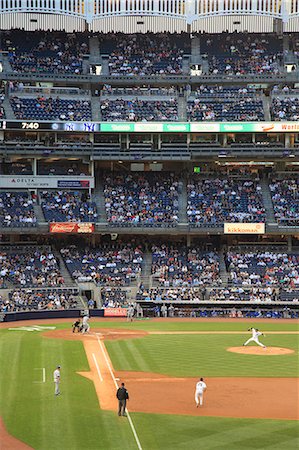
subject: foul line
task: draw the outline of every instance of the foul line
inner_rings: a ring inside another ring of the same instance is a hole
[[[98,342],[102,352],[107,365],[109,371],[116,388],[117,389],[118,389],[118,385],[115,377],[108,359],[103,347],[103,345],[100,339],[99,338],[98,333],[96,333]],[[137,446],[139,450],[143,450],[135,428],[132,420],[129,413],[128,409],[126,408],[127,415],[129,423],[133,433]]]
[[[45,383],[46,381],[46,372],[45,368],[34,368],[34,370],[42,370],[42,381],[33,381],[33,383]]]
[[[92,353],[93,358],[95,363],[98,374],[101,382],[103,382],[103,379],[99,366],[94,353]]]

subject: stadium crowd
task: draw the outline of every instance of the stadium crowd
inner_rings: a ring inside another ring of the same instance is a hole
[[[21,73],[62,73],[81,74],[83,71],[83,61],[84,55],[87,55],[89,51],[88,44],[88,37],[82,33],[72,33],[43,31],[27,32],[26,33],[22,30],[14,30],[12,31],[3,31],[2,35],[2,48],[7,51],[10,64],[14,72]]]
[[[121,289],[117,287],[107,287],[101,289],[101,296],[102,304],[104,308],[113,308],[124,307],[128,305],[127,296],[127,291],[123,289]]]
[[[37,220],[34,211],[33,205],[33,201],[29,193],[25,192],[0,192],[0,226],[5,228],[12,227],[31,227],[36,226]]]
[[[0,277],[4,286],[8,283],[18,286],[24,287],[27,286],[41,286],[60,286],[64,284],[64,280],[59,269],[59,262],[51,251],[32,250],[28,247],[25,252],[0,252],[0,259],[1,266],[0,271]]]
[[[207,178],[209,179],[191,177],[188,182],[187,187],[188,198],[187,209],[187,214],[189,222],[195,225],[203,225],[210,226],[227,222],[263,222],[265,219],[265,212],[260,184],[258,179],[253,179],[240,180],[232,178]]]
[[[299,222],[299,181],[298,177],[288,178],[283,179],[272,179],[269,186],[272,197],[272,200],[274,209],[275,217],[280,224],[287,225],[298,226]]]
[[[0,312],[12,312],[36,310],[59,310],[72,309],[78,307],[78,302],[75,295],[66,290],[48,290],[28,289],[24,290],[18,289],[20,290],[14,290],[9,293],[9,298],[7,299],[0,298]]]
[[[284,120],[291,121],[299,121],[299,97],[287,97],[285,98],[273,98],[271,106],[271,112],[272,120],[279,121],[277,120],[286,121]]]
[[[159,285],[166,288],[171,287],[179,287],[216,285],[220,285],[221,281],[219,271],[219,256],[214,252],[205,252],[199,247],[194,247],[188,248],[182,245],[172,245],[163,244],[161,245],[153,245],[152,250],[152,267],[151,271],[154,279],[158,281]]]
[[[177,101],[175,99],[152,101],[137,98],[133,100],[118,99],[114,100],[106,99],[101,101],[101,112],[102,120],[107,121],[140,121],[144,122],[151,121],[177,121],[178,119]]]
[[[187,34],[183,34],[179,35],[167,33],[126,34],[120,33],[116,33],[103,37],[101,45],[101,53],[109,52],[109,71],[111,76],[117,76],[121,75],[132,76],[143,76],[156,74],[158,75],[169,74],[176,75],[182,73],[182,63],[184,51],[190,47],[190,42]]]
[[[172,173],[138,173],[127,173],[129,174],[118,173],[110,174],[105,177],[104,184],[104,188],[105,206],[108,223],[115,225],[140,225],[155,226],[159,225],[166,226],[175,226],[178,221],[178,200],[179,182],[177,176]]]
[[[89,194],[75,191],[42,191],[40,194],[40,200],[42,209],[47,222],[95,222],[98,216],[95,203],[90,200]]]
[[[54,98],[50,97],[40,96],[36,98],[27,98],[14,96],[10,98],[10,103],[16,119],[51,120],[55,120],[66,121],[70,120],[75,121],[91,120],[91,108],[89,100],[78,100],[62,99],[58,97]]]
[[[201,37],[201,44],[202,52],[206,54],[209,62],[209,72],[212,74],[243,75],[248,73],[263,74],[276,74],[282,71],[281,63],[282,59],[282,42],[277,35],[270,34],[230,33],[225,32],[218,34],[206,34]]]
[[[299,287],[299,256],[294,254],[282,253],[267,251],[252,251],[244,252],[231,250],[226,255],[226,265],[229,273],[230,281],[233,285],[249,285],[282,286]]]
[[[136,279],[141,273],[143,258],[143,253],[141,245],[136,245],[132,242],[127,244],[122,244],[109,245],[104,244],[99,248],[88,248],[80,249],[75,246],[65,247],[61,249],[61,254],[72,277],[79,282],[84,282],[93,281],[100,285],[103,284],[108,284],[112,286],[124,286],[130,284],[131,281]]]

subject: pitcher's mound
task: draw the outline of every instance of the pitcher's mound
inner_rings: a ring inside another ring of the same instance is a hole
[[[268,347],[264,348],[256,346],[243,346],[239,347],[233,347],[227,348],[227,351],[244,354],[253,355],[284,355],[294,353],[294,350],[288,348],[272,347]]]

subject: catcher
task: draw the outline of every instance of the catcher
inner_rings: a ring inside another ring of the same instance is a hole
[[[77,329],[77,332],[80,332],[82,328],[81,321],[80,317],[79,319],[77,319],[73,322],[72,327],[72,332],[75,333]]]

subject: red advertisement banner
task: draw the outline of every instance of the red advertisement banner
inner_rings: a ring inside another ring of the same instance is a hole
[[[81,223],[65,222],[67,223],[61,222],[58,222],[54,223],[50,223],[49,228],[51,233],[93,233],[95,229],[95,225],[92,223]]]
[[[126,317],[127,315],[127,310],[128,309],[119,307],[117,308],[105,308],[104,311],[104,316],[107,317]]]

